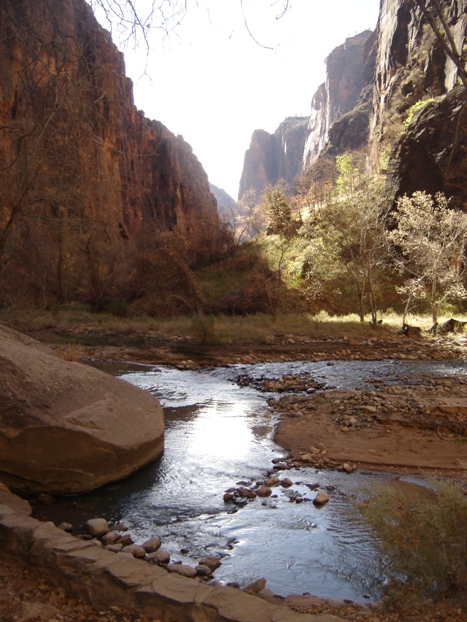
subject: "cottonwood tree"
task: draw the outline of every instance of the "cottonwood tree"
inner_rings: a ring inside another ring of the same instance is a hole
[[[387,234],[395,249],[395,264],[400,273],[407,278],[400,290],[406,297],[406,301],[403,319],[404,325],[408,312],[421,300],[428,300],[431,307],[433,327],[437,324],[440,305],[445,301],[465,299],[467,295],[463,282],[465,270],[465,252],[467,245],[467,214],[449,207],[449,200],[440,192],[433,197],[425,192],[416,192],[410,197],[404,196],[397,201],[397,210],[393,216],[395,228]]]
[[[291,202],[287,196],[285,186],[280,182],[274,186],[270,186],[266,188],[261,204],[261,208],[267,219],[266,235],[270,236],[274,235],[277,236],[278,259],[277,264],[277,271],[279,280],[283,278],[283,269],[287,252],[291,248],[294,239],[301,224],[301,220],[294,215],[291,206]]]
[[[361,153],[347,153],[336,157],[336,165],[338,173],[333,193],[325,203],[311,210],[310,215],[303,228],[303,234],[310,240],[304,273],[311,282],[316,292],[320,292],[319,281],[323,284],[335,282],[339,280],[354,285],[358,295],[360,321],[364,321],[368,302],[372,326],[376,326],[377,322],[379,282],[387,267],[388,249],[385,227],[387,204],[384,198],[383,181],[379,176],[366,171]]]

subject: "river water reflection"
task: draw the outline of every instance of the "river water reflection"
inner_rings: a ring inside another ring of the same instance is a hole
[[[280,594],[301,593],[359,601],[376,596],[381,580],[376,571],[372,538],[351,504],[373,480],[390,482],[391,475],[358,473],[348,476],[335,472],[317,472],[313,467],[282,473],[294,482],[293,490],[300,491],[310,502],[292,504],[282,488],[274,489],[274,495],[266,500],[256,499],[240,508],[223,503],[223,492],[240,480],[251,482],[264,478],[273,458],[284,456],[286,452],[273,441],[275,417],[265,402],[271,394],[263,394],[252,386],[240,387],[235,380],[241,374],[262,377],[277,378],[287,373],[307,372],[320,382],[332,387],[347,388],[371,385],[371,379],[382,378],[398,382],[402,378],[424,376],[447,376],[466,372],[464,364],[444,361],[403,362],[399,361],[372,362],[348,361],[333,364],[300,362],[232,366],[225,368],[182,371],[170,367],[129,364],[94,364],[158,396],[164,408],[166,419],[165,451],[160,460],[127,479],[91,494],[35,511],[37,516],[79,525],[89,518],[99,516],[127,524],[137,543],[159,534],[173,558],[193,565],[205,555],[223,555],[223,564],[215,573],[216,580],[246,584],[260,577],[267,578],[267,587]],[[328,490],[329,504],[318,510],[311,502],[315,495],[308,486],[317,483]]]

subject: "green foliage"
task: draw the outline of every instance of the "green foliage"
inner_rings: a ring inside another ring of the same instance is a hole
[[[387,589],[387,596],[399,603],[403,600],[431,598],[435,600],[452,599],[467,607],[467,498],[461,485],[457,484],[432,480],[433,494],[427,499],[425,494],[409,498],[394,488],[381,486],[373,488],[368,502],[359,506],[360,511],[377,535],[382,569],[390,579]]]
[[[427,99],[422,99],[418,101],[409,108],[407,115],[403,123],[404,128],[408,127],[413,119],[414,115],[428,104],[434,101],[434,98],[429,98]]]
[[[308,250],[302,273],[308,282],[308,293],[310,297],[323,299],[353,287],[358,297],[359,314],[362,322],[368,307],[372,315],[372,322],[375,327],[377,320],[377,308],[382,277],[386,269],[387,251],[387,240],[384,228],[385,204],[381,178],[366,171],[364,160],[360,154],[346,153],[336,157],[337,176],[334,191],[328,195],[322,204],[311,209],[302,229],[302,235],[308,239]]]
[[[278,184],[273,187],[268,189],[265,193],[262,204],[264,210],[267,215],[269,223],[267,229],[267,234],[272,235],[279,235],[289,239],[294,235],[297,229],[297,224],[293,218],[291,206],[286,196],[285,189],[282,184]]]
[[[399,291],[406,296],[406,313],[421,300],[427,299],[431,305],[433,324],[437,322],[438,309],[444,301],[465,299],[467,295],[462,279],[465,270],[464,253],[467,246],[467,215],[462,212],[449,208],[449,202],[443,194],[439,193],[434,197],[424,192],[415,192],[412,197],[405,196],[399,199],[394,219],[396,227],[389,233],[389,239],[398,251],[394,259],[395,266],[407,279]]]

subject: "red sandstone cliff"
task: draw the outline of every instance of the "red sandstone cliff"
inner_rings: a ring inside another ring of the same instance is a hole
[[[292,186],[297,175],[301,170],[301,164],[307,132],[308,117],[287,117],[279,126],[273,135],[263,130],[255,130],[252,136],[249,149],[245,153],[244,163],[239,190],[239,199],[249,191],[252,191],[259,198],[267,186],[282,181]]]
[[[209,189],[207,176],[188,144],[180,137],[175,137],[161,122],[148,120],[134,107],[131,81],[126,77],[123,56],[113,44],[107,31],[100,27],[85,0],[2,0],[0,7],[0,274],[4,303],[20,295],[47,303],[57,300],[89,298],[93,288],[116,279],[117,271],[130,279],[129,248],[131,243],[133,258],[166,231],[185,239],[192,262],[208,257],[215,247],[218,225],[216,202]]]

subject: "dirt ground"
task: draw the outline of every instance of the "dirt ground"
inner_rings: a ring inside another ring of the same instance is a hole
[[[374,468],[402,471],[431,470],[463,477],[467,466],[467,377],[460,376],[453,378],[419,379],[411,384],[405,379],[374,379],[369,390],[349,391],[300,392],[284,390],[282,398],[269,402],[281,415],[276,441],[291,452],[292,459],[297,463],[315,463],[324,468]],[[123,360],[174,365],[180,368],[280,360],[319,360],[354,359],[377,360],[394,358],[399,360],[448,359],[467,360],[467,337],[457,336],[448,338],[410,339],[404,336],[375,337],[363,342],[343,337],[315,340],[297,335],[286,335],[270,346],[199,346],[182,338],[161,344],[146,339],[143,348],[107,345],[80,348],[80,357],[104,360]],[[99,620],[106,622],[146,622],[147,618],[137,612],[126,612],[113,608],[102,612],[48,583],[23,561],[10,558],[0,552],[0,621],[5,622],[91,622]],[[351,604],[337,609],[320,602],[307,613],[332,613],[344,619],[371,622],[466,622],[467,612],[445,604],[395,612],[356,608]],[[66,357],[66,349],[56,344],[53,335],[31,335],[55,347],[59,355]],[[293,384],[293,378],[283,382]]]

